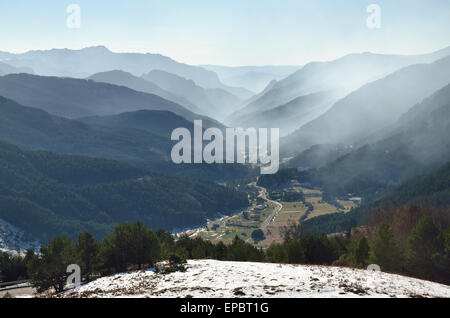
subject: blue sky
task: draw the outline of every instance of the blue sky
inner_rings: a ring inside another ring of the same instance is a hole
[[[300,65],[313,60],[329,60],[354,52],[366,52],[412,54],[430,52],[450,45],[450,0],[341,0],[136,0],[12,0],[0,0],[0,50],[18,52],[34,49],[65,48],[75,49],[93,45],[104,45],[114,51],[129,51],[159,53],[189,64],[251,65]],[[73,2],[81,7],[81,29],[69,29],[66,25],[66,7]],[[370,29],[366,27],[367,6],[373,2],[381,6],[381,29]]]

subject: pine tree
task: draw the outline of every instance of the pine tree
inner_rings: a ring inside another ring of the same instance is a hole
[[[63,291],[69,274],[67,271],[67,266],[75,262],[75,250],[73,242],[68,237],[56,237],[51,240],[48,246],[42,245],[40,251],[40,255],[34,255],[28,266],[28,272],[32,280],[32,284],[37,288],[38,292],[42,292],[52,288],[57,292]]]
[[[84,232],[79,234],[76,248],[79,260],[79,264],[83,275],[88,281],[94,269],[94,267],[98,262],[98,244],[92,234],[88,232]]]
[[[436,279],[437,269],[436,259],[438,255],[443,253],[444,249],[444,242],[442,234],[430,216],[424,216],[418,223],[408,238],[408,244],[407,257],[409,270],[414,274],[424,278]]]
[[[370,258],[371,262],[380,266],[382,270],[391,271],[397,271],[401,269],[402,255],[402,251],[397,242],[390,226],[387,222],[382,222],[379,226],[371,242],[370,254]]]
[[[355,251],[355,259],[357,266],[360,266],[365,267],[368,265],[367,262],[369,258],[369,253],[370,249],[369,244],[367,238],[364,237],[359,240],[358,245]]]
[[[152,266],[156,261],[160,254],[160,248],[158,240],[155,234],[145,226],[142,222],[138,221],[138,222],[132,225],[131,241],[130,244],[132,247],[132,257],[130,261],[135,264],[141,269],[143,264],[147,264]]]

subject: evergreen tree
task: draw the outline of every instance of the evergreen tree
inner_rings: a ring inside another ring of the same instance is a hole
[[[436,262],[436,258],[444,252],[444,241],[440,231],[430,216],[424,216],[418,223],[408,238],[408,244],[407,257],[409,270],[414,274],[424,278],[435,279],[438,271]]]
[[[397,271],[401,269],[402,253],[401,249],[398,245],[391,228],[387,222],[382,222],[379,226],[371,242],[370,254],[370,258],[371,262],[380,266],[382,270],[391,271]]]
[[[38,292],[42,292],[52,288],[57,292],[63,291],[68,277],[71,273],[67,273],[67,266],[75,262],[76,261],[74,243],[67,237],[56,237],[51,240],[48,246],[42,245],[39,255],[34,255],[28,266],[28,272],[32,280],[32,284],[37,288]]]
[[[275,243],[270,245],[268,249],[266,251],[266,257],[267,261],[272,262],[283,263],[288,262],[288,257],[284,245]]]
[[[160,248],[158,240],[156,235],[143,224],[143,223],[139,221],[132,225],[131,232],[131,240],[130,244],[132,247],[132,257],[130,261],[134,264],[138,265],[139,269],[141,269],[143,264],[147,264],[151,266],[155,263],[158,258],[160,254]]]
[[[251,236],[255,243],[257,243],[265,239],[265,237],[264,233],[262,229],[257,229],[252,232]]]
[[[367,238],[364,237],[359,240],[358,245],[355,251],[355,261],[357,265],[358,266],[365,267],[368,265],[367,262],[369,258],[369,253],[370,249],[369,244]]]
[[[98,251],[99,249],[98,244],[92,234],[88,232],[84,232],[79,235],[76,247],[79,260],[79,264],[83,275],[88,281],[94,269],[94,267],[98,261]]]
[[[286,251],[287,259],[289,263],[304,263],[306,258],[305,256],[306,252],[304,247],[301,243],[299,239],[294,239],[286,241],[283,245]]]
[[[439,281],[444,283],[446,284],[450,284],[450,226],[449,226],[443,235],[443,240],[444,244],[442,253],[441,253],[435,258],[436,260],[436,265],[438,270],[439,280]]]

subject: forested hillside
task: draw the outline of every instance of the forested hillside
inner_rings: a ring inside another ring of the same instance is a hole
[[[316,119],[308,123],[282,140],[281,146],[285,154],[296,154],[315,144],[343,143],[349,145],[357,145],[360,140],[388,127],[393,124],[406,112],[413,106],[450,83],[450,57],[446,57],[431,64],[417,64],[399,70],[383,78],[365,85],[349,94],[344,98],[335,103],[328,111]]]
[[[418,204],[426,207],[442,207],[448,215],[448,206],[450,202],[450,161],[440,168],[432,170],[419,176],[414,177],[408,180],[397,187],[386,189],[375,198],[367,202],[362,206],[346,214],[340,213],[321,216],[309,220],[304,223],[305,230],[316,233],[334,233],[344,231],[352,227],[362,225],[370,215],[376,212],[400,206],[407,206],[413,204]]]
[[[0,95],[16,101],[20,104],[41,109],[58,116],[69,118],[75,118],[98,115],[109,115],[145,109],[154,110],[169,110],[190,120],[202,118],[182,106],[155,95],[136,91],[127,87],[81,79],[40,76],[25,74],[11,74],[0,77]]]
[[[377,191],[383,190],[386,186],[398,184],[430,168],[439,166],[450,160],[450,142],[448,138],[448,131],[450,131],[450,85],[441,89],[412,109],[387,131],[384,139],[373,144],[368,144],[345,155],[319,169],[305,172],[303,178],[321,186],[330,194],[339,195],[350,193],[355,193],[361,195],[372,195]]]
[[[201,167],[194,165],[175,165],[170,160],[171,147],[177,142],[170,140],[170,134],[174,128],[183,127],[193,130],[193,123],[173,113],[166,111],[156,111],[144,110],[103,117],[99,116],[73,120],[52,115],[44,111],[35,108],[23,106],[13,101],[0,96],[0,140],[15,144],[31,150],[46,150],[66,154],[84,155],[124,161],[139,167],[170,174],[181,175],[217,181],[248,177],[249,167],[240,164],[224,165],[205,165]],[[207,128],[208,121],[203,123]],[[215,127],[224,128],[220,124]],[[209,124],[214,125],[210,120]]]
[[[44,152],[25,151],[8,144],[0,143],[0,218],[22,229],[43,241],[47,240],[56,235],[67,235],[73,237],[81,231],[88,230],[100,237],[106,234],[116,222],[141,220],[152,229],[170,229],[197,225],[203,223],[206,217],[218,213],[230,213],[235,209],[248,205],[246,194],[206,181],[160,175],[114,161],[76,156],[60,155]]]

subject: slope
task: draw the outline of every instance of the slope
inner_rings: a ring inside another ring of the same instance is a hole
[[[205,218],[218,212],[227,213],[248,203],[246,195],[211,182],[153,174],[120,162],[76,156],[62,155],[46,152],[25,151],[11,145],[0,142],[0,218],[44,242],[56,235],[67,235],[74,238],[80,231],[89,230],[98,237],[102,237],[118,222],[141,220],[153,229],[163,228],[169,230],[175,227],[185,227],[205,223]]]
[[[429,64],[420,64],[407,67],[391,74],[384,78],[365,85],[334,104],[332,108],[316,119],[310,122],[282,140],[282,147],[288,148],[287,153],[298,153],[314,144],[328,144],[339,143],[352,144],[394,123],[397,119],[414,105],[444,86],[450,83],[450,56]]]

